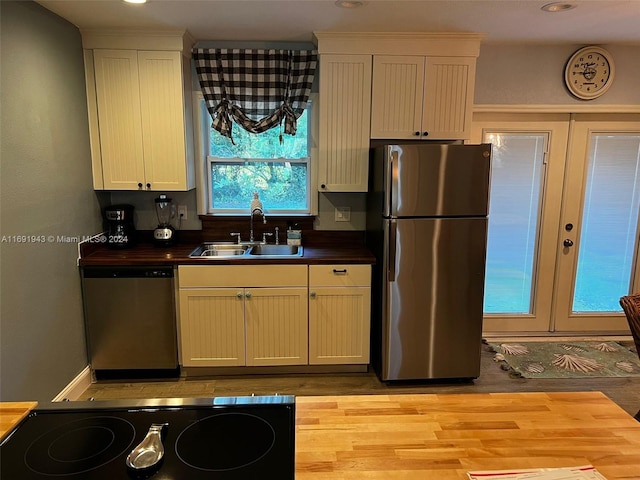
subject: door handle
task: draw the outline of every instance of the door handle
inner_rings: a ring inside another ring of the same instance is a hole
[[[389,261],[388,270],[388,281],[392,282],[395,281],[396,272],[395,271],[396,244],[397,236],[397,221],[391,219],[389,229],[389,254],[388,263]]]
[[[574,242],[570,239],[565,239],[563,243],[564,247],[572,247],[574,244]]]

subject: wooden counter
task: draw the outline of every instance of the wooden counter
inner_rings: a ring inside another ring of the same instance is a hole
[[[0,405],[0,441],[4,438],[6,434],[10,432],[31,410],[37,406],[37,402],[2,402]]]
[[[608,480],[623,479],[640,479],[640,423],[600,392],[581,393],[531,393],[386,395],[306,397],[296,397],[296,480],[426,479],[433,480],[467,479],[466,472],[472,470],[567,467],[593,464]]]
[[[125,249],[111,249],[101,245],[91,249],[86,249],[79,261],[79,265],[84,266],[142,265],[179,265],[190,264],[194,265],[265,264],[375,264],[375,258],[371,252],[364,247],[334,247],[304,246],[303,257],[284,257],[273,259],[262,259],[249,256],[240,258],[236,257],[198,258],[189,258],[189,253],[195,249],[201,242],[180,244],[172,247],[157,247],[148,243]]]

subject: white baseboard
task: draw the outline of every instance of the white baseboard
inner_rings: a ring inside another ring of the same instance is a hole
[[[92,376],[90,366],[86,366],[51,402],[60,402],[66,400],[72,401],[77,400],[92,383]]]

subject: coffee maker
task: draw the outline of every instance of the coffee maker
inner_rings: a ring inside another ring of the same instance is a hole
[[[132,247],[136,242],[136,231],[133,218],[134,208],[132,205],[124,204],[108,206],[104,210],[104,216],[107,226],[107,234],[106,243],[109,248],[125,248]]]
[[[176,207],[172,203],[172,199],[165,194],[160,194],[158,198],[155,199],[155,204],[158,221],[158,226],[153,233],[153,239],[155,244],[159,246],[170,246],[176,243],[176,233],[172,223],[173,220],[176,216]]]

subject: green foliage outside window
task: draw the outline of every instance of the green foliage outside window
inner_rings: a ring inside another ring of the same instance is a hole
[[[234,145],[230,140],[211,129],[210,136],[211,207],[215,211],[248,211],[255,191],[259,192],[265,211],[308,211],[308,145],[308,134],[307,109],[297,121],[297,132],[295,136],[282,134],[282,143],[280,139],[280,128],[275,128],[261,134],[252,134],[235,124],[233,130]]]
[[[219,158],[268,159],[284,158],[289,159],[298,159],[308,157],[308,150],[307,146],[308,130],[307,111],[306,109],[297,121],[297,130],[295,136],[282,133],[282,144],[280,140],[281,128],[274,128],[260,134],[251,133],[234,123],[233,131],[234,145],[229,138],[222,136],[216,130],[211,130],[210,139],[210,155]]]
[[[308,209],[306,192],[307,188],[307,163],[273,162],[245,162],[231,163],[213,163],[211,173],[213,192],[212,205],[214,209],[237,209],[249,211],[250,205],[254,191],[259,192],[264,209],[268,211],[279,210],[299,210],[304,211]]]

